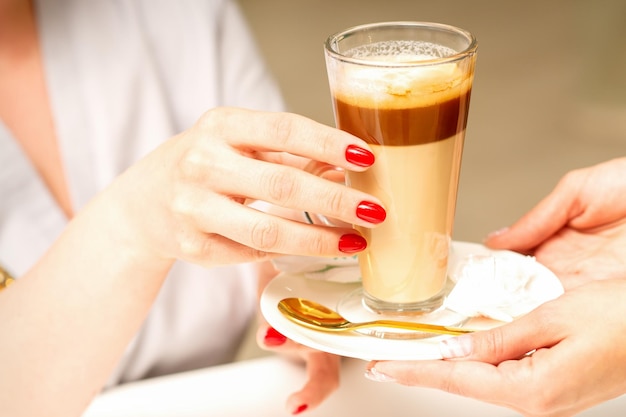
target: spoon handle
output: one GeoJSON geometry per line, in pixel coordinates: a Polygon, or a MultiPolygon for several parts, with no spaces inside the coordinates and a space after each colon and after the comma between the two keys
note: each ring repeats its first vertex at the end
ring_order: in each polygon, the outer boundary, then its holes
{"type": "Polygon", "coordinates": [[[375,321],[358,323],[351,323],[346,325],[345,330],[355,330],[363,328],[382,327],[429,333],[452,335],[459,335],[473,332],[473,330],[455,327],[432,324],[425,323],[407,322],[388,320],[379,320],[375,321]]]}

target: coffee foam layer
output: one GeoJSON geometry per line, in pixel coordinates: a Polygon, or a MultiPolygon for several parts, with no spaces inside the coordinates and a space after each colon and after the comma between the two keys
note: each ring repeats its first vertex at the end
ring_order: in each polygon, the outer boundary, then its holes
{"type": "Polygon", "coordinates": [[[378,42],[353,48],[344,53],[346,57],[369,60],[380,57],[386,60],[394,60],[397,62],[411,62],[417,60],[423,61],[451,56],[458,52],[454,49],[438,44],[421,41],[397,40],[399,41],[390,41],[378,42]]]}
{"type": "Polygon", "coordinates": [[[344,62],[335,69],[335,80],[331,79],[331,87],[336,98],[350,104],[371,107],[403,108],[408,107],[427,106],[451,99],[467,92],[471,87],[471,74],[459,67],[458,63],[429,63],[428,61],[453,55],[457,52],[441,45],[426,42],[390,41],[359,47],[346,52],[346,56],[372,62],[372,66],[344,62]]]}

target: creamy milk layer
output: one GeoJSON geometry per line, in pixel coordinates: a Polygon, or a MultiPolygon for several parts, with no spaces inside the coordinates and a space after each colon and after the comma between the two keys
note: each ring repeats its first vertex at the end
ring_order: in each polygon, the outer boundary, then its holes
{"type": "Polygon", "coordinates": [[[394,303],[414,303],[425,300],[439,293],[445,284],[449,246],[451,239],[463,137],[463,131],[453,137],[427,144],[408,146],[372,146],[376,159],[374,166],[362,173],[348,172],[348,185],[376,196],[382,200],[388,214],[385,222],[375,228],[358,228],[359,232],[368,240],[368,249],[359,255],[364,289],[371,296],[383,301],[394,303]]]}

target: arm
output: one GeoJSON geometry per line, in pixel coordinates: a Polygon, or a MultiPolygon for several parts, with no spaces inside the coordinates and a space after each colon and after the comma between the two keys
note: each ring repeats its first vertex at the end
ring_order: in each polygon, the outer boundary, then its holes
{"type": "Polygon", "coordinates": [[[0,414],[16,416],[39,415],[43,413],[53,416],[78,415],[100,389],[146,314],[171,264],[171,260],[149,257],[132,247],[118,227],[125,223],[123,214],[103,195],[94,201],[72,221],[64,233],[35,267],[0,294],[0,330],[3,342],[0,347],[0,355],[4,358],[0,363],[0,414]]]}
{"type": "Polygon", "coordinates": [[[377,201],[370,196],[282,164],[284,154],[290,160],[309,158],[356,170],[364,170],[348,151],[354,146],[367,151],[367,145],[353,136],[295,115],[227,109],[216,109],[209,112],[191,129],[166,142],[119,177],[79,213],[44,257],[24,276],[0,294],[0,358],[0,415],[23,416],[77,416],[99,390],[130,339],[144,318],[174,260],[181,259],[208,267],[220,264],[266,260],[278,253],[333,256],[360,249],[341,246],[341,236],[355,233],[350,229],[317,227],[295,222],[255,210],[243,204],[246,199],[260,199],[282,207],[298,210],[310,209],[352,223],[375,226],[359,218],[356,207],[362,200],[377,201]]]}

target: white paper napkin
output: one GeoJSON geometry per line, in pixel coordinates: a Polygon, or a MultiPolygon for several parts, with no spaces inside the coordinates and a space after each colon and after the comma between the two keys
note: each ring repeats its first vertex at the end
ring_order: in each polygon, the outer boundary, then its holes
{"type": "MultiPolygon", "coordinates": [[[[452,256],[449,274],[450,279],[455,282],[455,286],[446,299],[443,306],[467,317],[483,316],[506,322],[527,313],[545,302],[555,298],[563,293],[563,287],[556,276],[532,257],[506,251],[494,251],[488,254],[466,255],[460,258],[452,256]]],[[[327,258],[295,256],[286,256],[274,260],[276,267],[283,272],[302,274],[305,278],[345,283],[360,281],[360,273],[356,256],[349,257],[327,258]]]]}
{"type": "Polygon", "coordinates": [[[520,255],[512,252],[500,251],[490,255],[467,256],[459,263],[454,271],[449,271],[449,276],[456,284],[444,302],[444,306],[451,310],[468,317],[485,316],[496,320],[508,322],[531,311],[538,306],[563,294],[563,288],[559,280],[547,268],[536,261],[534,257],[520,255]]]}

